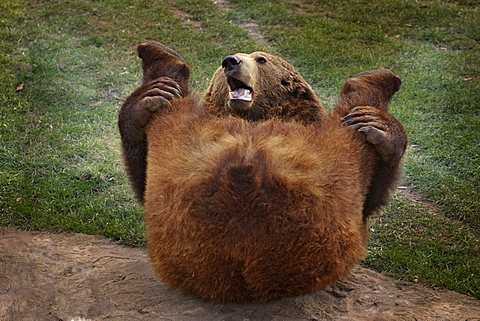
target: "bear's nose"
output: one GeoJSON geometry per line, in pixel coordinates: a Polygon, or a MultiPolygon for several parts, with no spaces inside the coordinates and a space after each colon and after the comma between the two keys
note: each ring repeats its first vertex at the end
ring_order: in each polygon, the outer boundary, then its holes
{"type": "Polygon", "coordinates": [[[242,62],[239,58],[234,55],[230,55],[230,56],[225,57],[223,61],[222,62],[222,67],[226,70],[224,71],[229,71],[233,70],[238,67],[241,63],[242,62]]]}

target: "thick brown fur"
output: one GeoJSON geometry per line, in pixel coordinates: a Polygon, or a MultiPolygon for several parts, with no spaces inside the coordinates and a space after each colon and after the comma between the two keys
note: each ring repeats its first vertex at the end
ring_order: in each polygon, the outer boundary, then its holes
{"type": "MultiPolygon", "coordinates": [[[[155,44],[146,44],[157,59],[140,55],[147,64],[145,73],[157,77],[145,76],[141,87],[130,96],[122,107],[119,120],[127,168],[134,191],[144,190],[136,176],[146,181],[145,204],[148,250],[154,269],[162,281],[181,292],[220,302],[264,301],[307,293],[323,288],[346,276],[352,267],[364,257],[368,238],[366,216],[385,203],[394,184],[406,142],[403,127],[386,111],[388,100],[399,87],[394,85],[398,78],[386,70],[351,78],[361,85],[344,91],[332,115],[327,115],[315,94],[310,92],[303,101],[295,94],[285,94],[280,86],[267,87],[275,93],[263,93],[262,79],[254,79],[248,84],[254,90],[254,100],[250,106],[229,106],[227,82],[217,71],[203,103],[188,93],[188,73],[171,73],[177,64],[183,68],[184,62],[171,50],[155,44]],[[134,163],[143,157],[124,147],[137,141],[148,142],[146,164],[134,163]],[[282,96],[280,112],[274,112],[275,106],[260,99],[273,99],[282,96]],[[162,89],[149,97],[152,82],[162,89]],[[157,97],[153,107],[151,97],[157,97]]],[[[306,91],[311,90],[304,80],[295,76],[306,91]]],[[[275,62],[277,57],[267,55],[267,61],[275,62]]],[[[256,70],[255,77],[269,77],[256,70]]]]}

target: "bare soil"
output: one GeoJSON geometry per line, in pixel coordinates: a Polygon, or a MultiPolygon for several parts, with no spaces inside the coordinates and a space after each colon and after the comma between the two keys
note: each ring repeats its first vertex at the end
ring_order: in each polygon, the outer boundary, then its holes
{"type": "Polygon", "coordinates": [[[174,7],[170,7],[170,11],[181,20],[181,21],[184,26],[192,28],[198,31],[203,31],[203,27],[201,22],[199,21],[194,20],[191,15],[187,12],[178,8],[174,7]]]}
{"type": "Polygon", "coordinates": [[[418,284],[400,283],[391,278],[361,267],[356,268],[346,280],[326,290],[305,296],[285,299],[265,304],[213,304],[191,297],[181,295],[165,286],[156,279],[150,267],[145,251],[141,249],[124,247],[103,238],[79,234],[55,234],[26,232],[10,228],[0,228],[0,321],[21,320],[76,320],[238,320],[242,321],[265,320],[469,320],[480,320],[480,301],[455,292],[431,289],[418,284]]]}
{"type": "MultiPolygon", "coordinates": [[[[258,43],[269,48],[270,42],[264,35],[261,31],[259,25],[255,22],[250,20],[248,21],[240,22],[236,23],[248,33],[249,37],[258,43]]],[[[226,13],[233,10],[234,6],[227,0],[213,0],[213,2],[220,12],[226,13]]]]}

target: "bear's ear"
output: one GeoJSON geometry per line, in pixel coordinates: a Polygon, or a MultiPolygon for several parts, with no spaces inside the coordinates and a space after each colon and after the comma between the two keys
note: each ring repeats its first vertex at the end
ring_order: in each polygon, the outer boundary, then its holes
{"type": "Polygon", "coordinates": [[[190,73],[189,67],[181,56],[177,52],[158,42],[151,41],[140,45],[137,48],[138,57],[142,59],[143,73],[143,81],[146,82],[161,77],[169,77],[178,82],[184,91],[184,93],[188,93],[188,84],[190,73]]]}

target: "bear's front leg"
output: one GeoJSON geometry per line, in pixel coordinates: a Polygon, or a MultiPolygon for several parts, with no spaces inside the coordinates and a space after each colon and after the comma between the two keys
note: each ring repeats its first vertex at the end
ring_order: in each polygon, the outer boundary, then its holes
{"type": "Polygon", "coordinates": [[[404,128],[393,116],[388,113],[388,104],[393,95],[398,91],[401,85],[401,79],[388,70],[379,69],[358,74],[348,79],[342,89],[340,99],[334,109],[333,114],[337,117],[341,118],[344,124],[357,131],[357,135],[364,135],[366,143],[373,146],[372,152],[377,155],[364,155],[368,158],[371,156],[379,159],[371,164],[373,172],[368,188],[363,210],[364,220],[380,207],[387,204],[400,176],[401,159],[405,151],[407,140],[404,128]]]}
{"type": "Polygon", "coordinates": [[[143,71],[143,79],[141,87],[129,96],[120,110],[118,123],[122,141],[122,148],[127,172],[129,179],[138,201],[143,204],[146,179],[146,172],[147,140],[145,130],[153,115],[163,112],[169,109],[172,100],[184,97],[189,94],[189,80],[190,70],[188,66],[178,53],[160,43],[153,41],[137,46],[138,56],[142,59],[143,71]]]}
{"type": "Polygon", "coordinates": [[[365,134],[367,141],[374,146],[376,151],[384,163],[392,167],[396,166],[400,161],[405,151],[407,143],[407,137],[402,125],[391,115],[386,112],[375,107],[367,106],[359,106],[352,109],[350,113],[343,117],[342,121],[349,127],[365,134]]]}
{"type": "Polygon", "coordinates": [[[407,137],[403,127],[391,114],[376,107],[368,106],[359,106],[352,109],[347,115],[342,118],[343,123],[352,129],[356,130],[360,136],[363,134],[367,142],[373,146],[375,151],[379,157],[374,166],[373,173],[364,204],[363,213],[364,219],[381,207],[387,204],[399,178],[401,173],[401,160],[404,154],[407,144],[407,137]]]}
{"type": "Polygon", "coordinates": [[[160,77],[143,85],[138,89],[126,100],[121,109],[119,117],[119,127],[122,140],[133,141],[141,141],[145,139],[145,128],[154,114],[158,111],[163,110],[169,107],[172,100],[178,98],[182,98],[182,89],[177,83],[168,77],[160,77]]]}
{"type": "Polygon", "coordinates": [[[183,94],[180,85],[169,77],[161,77],[145,83],[127,98],[120,111],[118,124],[122,142],[122,150],[128,176],[137,199],[141,203],[143,203],[146,180],[146,166],[147,144],[145,129],[154,114],[163,112],[169,108],[172,100],[182,98],[183,94]]]}

